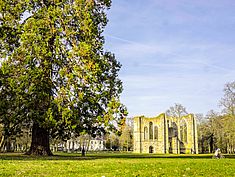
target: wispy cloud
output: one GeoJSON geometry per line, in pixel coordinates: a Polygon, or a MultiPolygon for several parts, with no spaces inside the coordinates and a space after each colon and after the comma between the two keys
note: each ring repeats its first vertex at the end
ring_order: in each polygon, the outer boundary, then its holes
{"type": "Polygon", "coordinates": [[[110,25],[105,33],[106,41],[106,47],[115,53],[117,58],[123,65],[120,75],[124,85],[124,91],[122,99],[129,109],[130,115],[136,115],[140,114],[151,115],[155,115],[163,111],[176,102],[182,103],[189,108],[191,112],[200,112],[205,113],[211,109],[217,109],[217,104],[223,93],[222,91],[225,83],[234,80],[235,72],[235,38],[234,34],[235,24],[235,17],[234,12],[235,2],[228,0],[223,1],[215,0],[206,1],[202,0],[195,1],[191,0],[147,0],[144,7],[142,0],[132,1],[119,0],[114,2],[114,14],[110,13],[110,25]]]}
{"type": "MultiPolygon", "coordinates": [[[[143,60],[143,56],[147,57],[150,55],[155,55],[155,62],[158,58],[167,57],[171,58],[167,60],[171,60],[174,63],[162,63],[164,62],[156,63],[157,62],[151,63],[145,62],[142,64],[143,66],[169,67],[176,66],[185,67],[189,68],[195,66],[202,66],[212,68],[216,70],[227,71],[232,69],[217,65],[212,63],[216,60],[214,56],[218,54],[222,48],[226,52],[227,56],[230,53],[235,55],[235,47],[230,47],[222,45],[216,44],[186,44],[188,43],[178,45],[176,40],[172,43],[171,43],[147,44],[133,41],[119,37],[114,36],[110,35],[106,35],[106,36],[119,41],[124,42],[114,47],[115,49],[121,57],[127,58],[130,60],[134,59],[135,61],[139,60],[143,60]],[[213,53],[208,56],[208,52],[215,51],[213,56],[213,53]],[[185,54],[185,50],[190,50],[190,53],[186,52],[185,54]]],[[[228,60],[233,60],[232,58],[228,58],[228,60]]],[[[223,55],[223,53],[219,55],[223,55]]]]}

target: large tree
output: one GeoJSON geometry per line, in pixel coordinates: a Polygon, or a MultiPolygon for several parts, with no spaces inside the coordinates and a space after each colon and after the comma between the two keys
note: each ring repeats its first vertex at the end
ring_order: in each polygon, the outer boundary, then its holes
{"type": "Polygon", "coordinates": [[[220,102],[220,106],[223,108],[222,113],[223,113],[221,121],[223,121],[223,126],[224,138],[226,141],[222,143],[225,144],[226,144],[227,150],[227,152],[232,153],[230,152],[234,153],[235,149],[235,130],[234,132],[235,126],[235,81],[233,81],[225,84],[224,89],[224,95],[221,99],[220,102]]]}
{"type": "Polygon", "coordinates": [[[9,88],[2,84],[0,90],[1,97],[9,98],[9,93],[14,95],[14,104],[10,105],[6,108],[1,107],[0,111],[8,110],[12,110],[13,106],[17,106],[17,110],[13,115],[6,118],[11,120],[15,123],[16,117],[22,122],[30,124],[32,129],[32,140],[31,147],[28,154],[43,155],[51,155],[49,144],[49,138],[59,136],[63,138],[68,138],[73,131],[77,133],[86,131],[89,134],[94,135],[105,130],[107,126],[122,118],[125,109],[119,100],[119,96],[122,91],[122,84],[118,77],[118,72],[121,66],[112,53],[103,51],[104,39],[102,33],[107,22],[105,11],[111,6],[111,0],[28,0],[24,1],[14,0],[3,0],[0,5],[0,57],[4,61],[1,67],[3,76],[8,75],[7,77],[2,77],[0,83],[9,83],[9,88]]]}

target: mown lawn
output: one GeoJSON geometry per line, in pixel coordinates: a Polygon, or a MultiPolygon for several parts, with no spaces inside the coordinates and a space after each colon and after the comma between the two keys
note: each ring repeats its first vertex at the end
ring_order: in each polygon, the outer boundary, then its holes
{"type": "Polygon", "coordinates": [[[220,177],[235,176],[235,158],[232,156],[228,156],[224,159],[211,159],[211,155],[166,155],[120,154],[117,153],[113,154],[109,153],[97,154],[88,154],[88,156],[84,158],[77,154],[71,154],[61,153],[51,157],[41,157],[37,158],[20,154],[0,154],[0,176],[67,176],[97,176],[99,177],[128,176],[197,176],[220,177]]]}

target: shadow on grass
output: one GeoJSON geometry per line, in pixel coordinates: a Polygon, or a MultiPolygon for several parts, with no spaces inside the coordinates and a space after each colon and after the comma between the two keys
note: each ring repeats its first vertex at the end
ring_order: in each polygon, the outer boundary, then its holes
{"type": "MultiPolygon", "coordinates": [[[[176,159],[210,159],[212,158],[212,154],[179,154],[181,155],[173,154],[144,154],[124,153],[89,153],[84,157],[80,156],[82,155],[78,153],[56,153],[55,155],[51,156],[31,156],[25,155],[22,153],[0,153],[0,160],[20,160],[24,161],[45,160],[85,160],[106,159],[135,159],[158,158],[162,158],[162,159],[166,158],[171,159],[169,158],[176,159]]],[[[226,153],[225,158],[235,158],[235,154],[231,154],[227,155],[226,153]]]]}

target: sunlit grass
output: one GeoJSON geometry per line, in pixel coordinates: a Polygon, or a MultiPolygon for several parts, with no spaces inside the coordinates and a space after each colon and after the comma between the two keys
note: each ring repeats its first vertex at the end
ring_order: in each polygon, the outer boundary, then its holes
{"type": "Polygon", "coordinates": [[[71,154],[61,153],[51,157],[42,157],[38,158],[30,156],[25,156],[21,154],[0,154],[0,176],[101,176],[109,177],[114,176],[211,176],[235,176],[235,159],[231,158],[219,159],[211,159],[211,155],[155,155],[143,154],[121,153],[103,153],[89,154],[84,158],[77,154],[71,154]]]}

